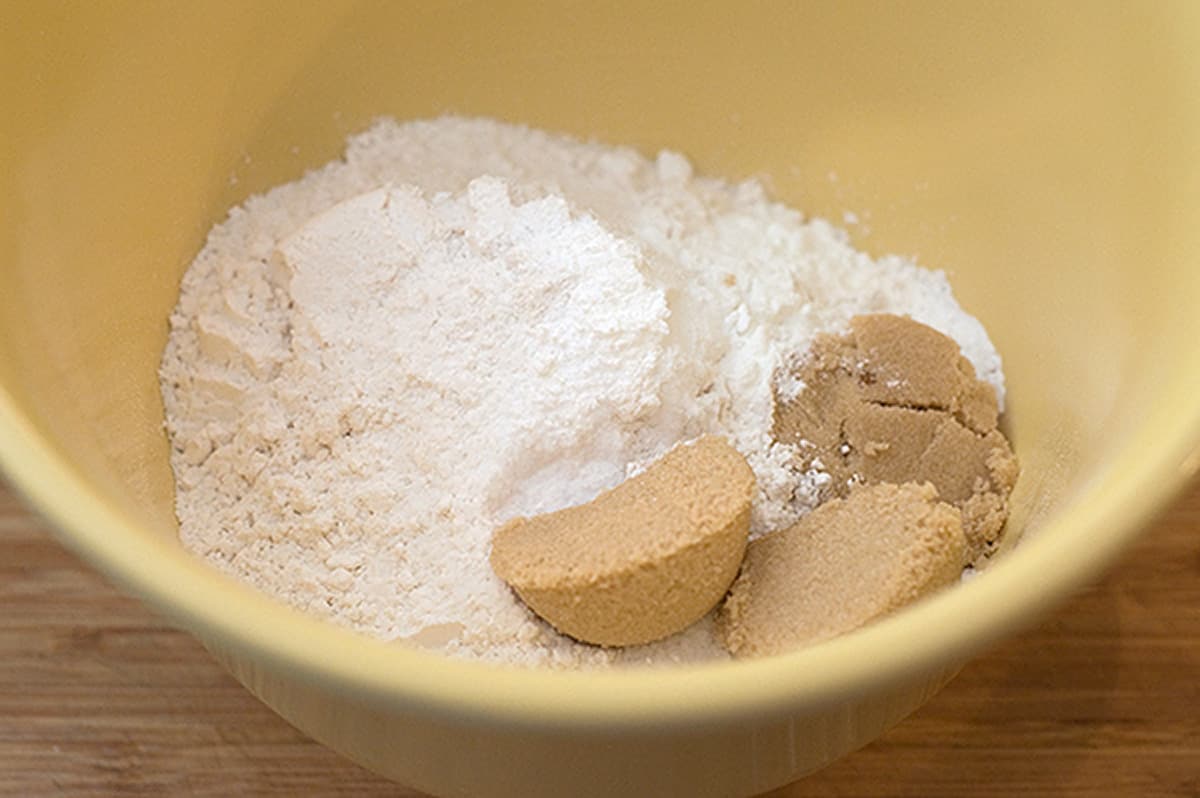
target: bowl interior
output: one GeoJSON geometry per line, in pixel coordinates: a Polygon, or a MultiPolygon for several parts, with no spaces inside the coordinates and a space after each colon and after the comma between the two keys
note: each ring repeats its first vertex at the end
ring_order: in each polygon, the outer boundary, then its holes
{"type": "MultiPolygon", "coordinates": [[[[496,4],[226,3],[187,6],[133,3],[18,8],[0,32],[0,84],[9,110],[0,126],[0,428],[1,457],[18,483],[47,509],[61,496],[86,495],[113,514],[103,536],[60,507],[64,536],[102,560],[119,549],[128,562],[152,556],[156,569],[197,580],[221,580],[178,547],[156,371],[180,277],[211,226],[235,203],[337,156],[345,137],[381,115],[411,118],[450,113],[492,116],[611,142],[684,151],[702,171],[731,178],[763,176],[778,197],[815,215],[860,220],[849,228],[858,245],[878,254],[895,251],[948,271],[960,301],[983,321],[1003,356],[1009,383],[1008,426],[1023,466],[1010,529],[1084,546],[1083,508],[1112,510],[1098,541],[1116,540],[1194,466],[1200,361],[1194,306],[1200,300],[1197,77],[1194,6],[817,3],[740,7],[717,3],[496,4]]],[[[109,570],[137,587],[137,571],[108,561],[109,570]]],[[[1010,558],[1049,556],[1030,543],[1010,558]]],[[[230,608],[247,599],[226,584],[230,608]]],[[[1083,573],[1067,562],[1063,584],[1083,573]]]]}

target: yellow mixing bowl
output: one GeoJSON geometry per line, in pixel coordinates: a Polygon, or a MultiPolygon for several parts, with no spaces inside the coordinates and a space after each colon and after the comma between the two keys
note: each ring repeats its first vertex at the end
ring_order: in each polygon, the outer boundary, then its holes
{"type": "Polygon", "coordinates": [[[202,640],[253,692],[301,729],[367,767],[429,792],[451,795],[741,795],[780,785],[861,746],[928,699],[974,650],[1032,620],[1105,567],[1198,466],[1200,422],[1200,4],[1002,3],[403,3],[4,3],[0,44],[0,459],[10,478],[78,553],[202,640]],[[984,321],[1005,359],[1010,386],[1009,423],[1024,467],[1010,528],[1024,540],[981,577],[857,634],[776,659],[649,672],[555,673],[484,667],[369,640],[300,615],[219,575],[178,545],[156,369],[181,274],[210,228],[232,204],[337,156],[345,136],[379,115],[425,117],[447,112],[492,116],[644,148],[675,147],[694,157],[702,170],[732,178],[764,174],[780,198],[822,215],[858,214],[858,243],[876,252],[900,252],[949,271],[961,301],[984,321]]]}

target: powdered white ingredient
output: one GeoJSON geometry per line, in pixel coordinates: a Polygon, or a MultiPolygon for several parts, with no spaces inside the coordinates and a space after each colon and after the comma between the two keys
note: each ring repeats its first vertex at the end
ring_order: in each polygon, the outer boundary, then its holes
{"type": "Polygon", "coordinates": [[[792,470],[790,449],[770,440],[773,390],[788,396],[801,389],[785,370],[820,331],[841,331],[858,312],[906,313],[956,338],[980,375],[1004,393],[999,359],[981,326],[955,303],[945,277],[893,256],[875,260],[851,248],[841,231],[767,199],[757,181],[734,184],[695,176],[685,157],[668,151],[649,161],[638,153],[486,120],[445,118],[404,124],[384,120],[349,142],[346,158],[247,202],[216,227],[185,276],[161,370],[183,542],[221,568],[291,604],[371,634],[481,659],[560,665],[675,662],[724,656],[707,620],[665,642],[615,653],[585,646],[558,635],[527,611],[488,567],[492,528],[513,515],[538,513],[586,501],[679,442],[706,432],[726,435],[747,456],[760,482],[753,527],[756,535],[790,523],[813,506],[826,473],[792,470]]]}

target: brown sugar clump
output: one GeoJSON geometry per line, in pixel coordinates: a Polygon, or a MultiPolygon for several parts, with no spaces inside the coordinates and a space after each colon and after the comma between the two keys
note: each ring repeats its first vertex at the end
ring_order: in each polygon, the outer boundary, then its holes
{"type": "Polygon", "coordinates": [[[500,527],[492,537],[491,567],[532,610],[564,634],[589,643],[612,646],[640,645],[677,633],[701,618],[720,601],[736,575],[746,547],[755,478],[744,458],[722,438],[707,436],[677,447],[644,471],[586,504],[530,518],[517,518],[500,527]]]}
{"type": "Polygon", "coordinates": [[[743,566],[718,617],[718,625],[726,647],[737,657],[755,657],[776,654],[845,634],[958,580],[966,544],[958,510],[938,501],[934,487],[927,484],[857,486],[847,497],[825,503],[791,527],[749,543],[743,566]]]}
{"type": "Polygon", "coordinates": [[[854,317],[849,335],[819,337],[796,374],[806,387],[791,401],[777,403],[773,432],[776,440],[798,446],[805,461],[797,465],[805,468],[817,465],[833,477],[824,489],[824,499],[846,496],[855,484],[931,482],[941,499],[961,509],[967,541],[966,563],[975,563],[990,551],[998,539],[1008,514],[1008,499],[1018,476],[1018,465],[1006,438],[998,429],[998,405],[993,387],[977,378],[973,368],[952,339],[931,328],[904,317],[882,314],[854,317]]]}

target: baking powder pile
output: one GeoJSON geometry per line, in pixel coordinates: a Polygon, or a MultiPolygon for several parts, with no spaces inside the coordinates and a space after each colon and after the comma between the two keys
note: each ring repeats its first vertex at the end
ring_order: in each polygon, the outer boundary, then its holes
{"type": "Polygon", "coordinates": [[[723,434],[747,457],[759,482],[752,530],[758,535],[785,526],[813,508],[825,473],[791,468],[792,450],[770,438],[774,400],[803,388],[784,376],[818,333],[843,331],[854,314],[881,312],[908,315],[955,338],[980,375],[1003,393],[1000,360],[981,326],[955,303],[945,276],[894,256],[874,260],[850,247],[843,232],[768,199],[759,182],[730,183],[696,176],[685,157],[665,150],[656,157],[488,120],[446,118],[401,124],[384,120],[349,141],[345,158],[246,202],[214,229],[184,278],[161,368],[182,541],[221,569],[295,606],[367,633],[483,660],[565,665],[677,662],[725,657],[707,620],[661,643],[618,651],[589,647],[562,636],[531,614],[488,567],[491,532],[504,520],[586,502],[677,443],[707,433],[723,434]]]}

